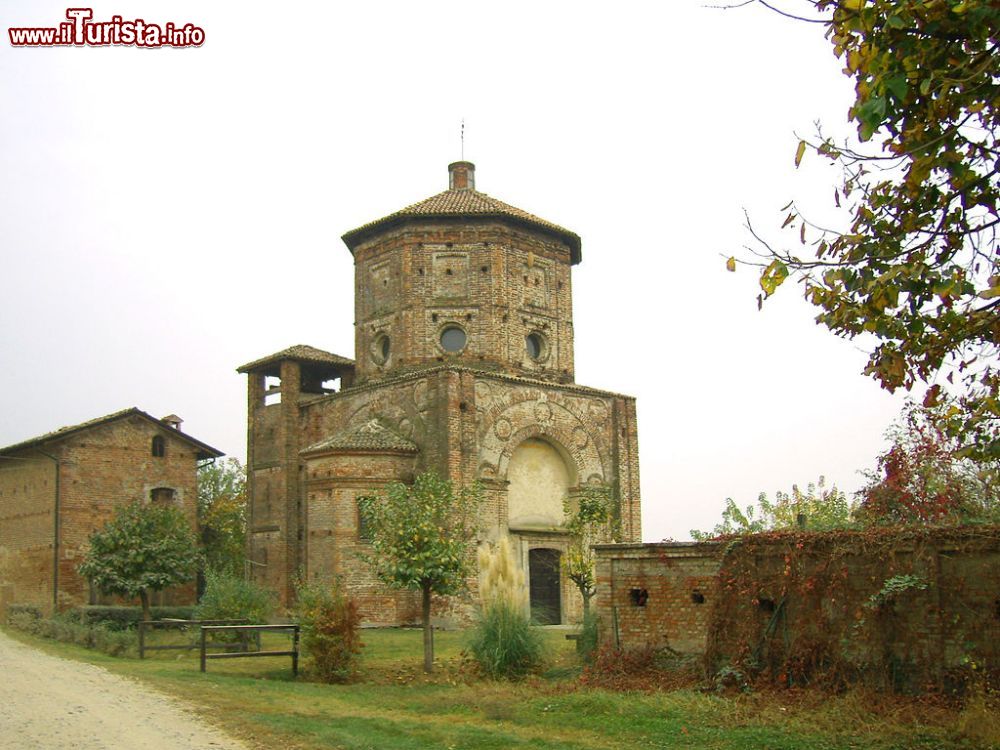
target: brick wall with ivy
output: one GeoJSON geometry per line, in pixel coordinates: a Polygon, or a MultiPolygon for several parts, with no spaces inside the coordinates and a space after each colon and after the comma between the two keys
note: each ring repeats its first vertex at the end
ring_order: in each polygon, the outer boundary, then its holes
{"type": "Polygon", "coordinates": [[[822,683],[835,688],[855,681],[904,692],[957,691],[975,679],[997,680],[1000,675],[1000,526],[951,528],[881,529],[819,533],[792,532],[772,533],[701,545],[667,544],[606,546],[598,549],[598,611],[603,623],[603,636],[624,647],[665,646],[688,653],[701,643],[708,677],[724,673],[740,682],[768,682],[786,686],[822,683]]]}

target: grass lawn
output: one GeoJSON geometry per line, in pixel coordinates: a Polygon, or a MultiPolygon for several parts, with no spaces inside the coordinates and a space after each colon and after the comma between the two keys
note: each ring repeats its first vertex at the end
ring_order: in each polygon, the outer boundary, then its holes
{"type": "MultiPolygon", "coordinates": [[[[461,655],[466,636],[459,632],[436,632],[437,672],[429,677],[421,673],[421,633],[417,630],[366,630],[364,655],[358,680],[349,685],[325,685],[292,678],[289,657],[210,661],[206,675],[199,672],[197,652],[159,652],[147,659],[115,658],[74,646],[32,637],[7,629],[9,635],[51,653],[92,663],[144,682],[196,704],[208,719],[248,741],[249,746],[287,750],[322,748],[415,750],[419,748],[515,748],[560,749],[677,748],[816,749],[865,748],[909,750],[1000,748],[1000,726],[996,702],[971,701],[964,711],[932,701],[907,700],[857,692],[831,697],[808,692],[722,696],[690,690],[645,693],[609,691],[580,685],[575,654],[563,631],[544,632],[551,659],[546,673],[518,683],[493,683],[475,677],[461,655]]],[[[286,636],[268,635],[264,647],[280,648],[289,641],[286,636]]]]}

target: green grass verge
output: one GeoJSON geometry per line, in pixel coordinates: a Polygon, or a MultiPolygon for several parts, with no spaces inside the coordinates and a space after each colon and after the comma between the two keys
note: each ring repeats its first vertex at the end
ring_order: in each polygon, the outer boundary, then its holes
{"type": "MultiPolygon", "coordinates": [[[[247,740],[252,747],[311,750],[320,748],[416,750],[426,748],[511,748],[616,750],[623,748],[797,749],[844,750],[850,748],[967,750],[997,746],[996,702],[959,709],[936,704],[855,693],[831,697],[808,693],[720,696],[685,690],[663,693],[621,693],[579,686],[572,644],[557,630],[542,633],[550,659],[548,673],[516,683],[484,681],[473,675],[462,655],[467,636],[456,632],[436,632],[437,673],[428,677],[421,672],[421,633],[414,630],[365,630],[366,647],[357,681],[346,685],[325,685],[292,678],[289,657],[210,661],[207,674],[200,673],[196,652],[158,652],[148,660],[114,658],[75,646],[35,638],[8,629],[9,635],[47,652],[99,665],[113,672],[138,679],[197,705],[208,720],[247,740]]],[[[264,647],[279,648],[288,641],[284,635],[268,635],[264,647]]]]}

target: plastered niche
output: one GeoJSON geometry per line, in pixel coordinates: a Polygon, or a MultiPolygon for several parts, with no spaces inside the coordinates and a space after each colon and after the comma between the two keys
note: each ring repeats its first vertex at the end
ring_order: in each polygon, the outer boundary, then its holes
{"type": "Polygon", "coordinates": [[[563,501],[571,484],[571,475],[562,457],[552,445],[540,439],[528,439],[521,443],[512,454],[508,470],[508,502],[509,526],[513,528],[538,527],[552,527],[561,525],[564,519],[563,501]]]}

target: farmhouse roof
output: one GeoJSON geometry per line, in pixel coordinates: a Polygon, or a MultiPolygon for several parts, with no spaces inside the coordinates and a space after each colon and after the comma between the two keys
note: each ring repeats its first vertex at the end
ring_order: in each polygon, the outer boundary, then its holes
{"type": "Polygon", "coordinates": [[[5,455],[26,449],[33,448],[60,441],[91,429],[124,419],[135,417],[143,419],[159,427],[169,430],[169,434],[194,446],[198,451],[197,456],[199,460],[222,457],[224,453],[204,443],[139,409],[132,407],[74,425],[62,427],[56,430],[0,449],[0,455],[5,455]]]}

